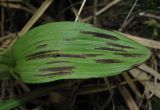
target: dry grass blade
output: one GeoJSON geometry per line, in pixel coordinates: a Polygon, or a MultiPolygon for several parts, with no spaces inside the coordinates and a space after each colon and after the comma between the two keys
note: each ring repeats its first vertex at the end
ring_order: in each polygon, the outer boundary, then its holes
{"type": "Polygon", "coordinates": [[[147,73],[136,68],[134,69],[133,69],[129,71],[130,73],[134,78],[139,80],[140,81],[149,81],[150,79],[148,74],[147,76],[147,73]]]}
{"type": "Polygon", "coordinates": [[[137,105],[129,92],[125,87],[126,86],[123,86],[119,87],[120,92],[126,103],[129,109],[130,110],[139,110],[138,106],[137,105]]]}
{"type": "MultiPolygon", "coordinates": [[[[97,16],[101,14],[107,10],[121,1],[122,0],[115,0],[113,1],[105,6],[105,7],[96,12],[95,15],[97,16]]],[[[90,16],[86,18],[82,21],[85,22],[92,19],[93,17],[94,16],[90,16]]]]}
{"type": "Polygon", "coordinates": [[[141,93],[139,92],[136,86],[133,82],[129,75],[126,73],[124,74],[123,75],[124,79],[125,78],[133,92],[137,95],[135,96],[142,97],[141,93]]]}
{"type": "Polygon", "coordinates": [[[21,36],[29,30],[33,25],[42,15],[45,11],[50,5],[53,1],[54,0],[45,0],[44,2],[40,7],[31,18],[26,24],[21,31],[20,30],[19,36],[21,36]]]}
{"type": "Polygon", "coordinates": [[[156,78],[156,79],[160,80],[160,73],[159,73],[148,66],[144,64],[143,64],[138,67],[138,68],[148,73],[156,78]]]}
{"type": "Polygon", "coordinates": [[[77,22],[80,14],[86,2],[86,0],[83,0],[83,3],[82,3],[80,8],[76,17],[75,22],[77,22]]]}
{"type": "MultiPolygon", "coordinates": [[[[37,9],[29,4],[26,3],[25,5],[27,6],[23,6],[22,4],[18,3],[4,3],[6,2],[2,3],[1,2],[0,6],[5,7],[9,7],[10,8],[23,10],[29,13],[34,14],[37,9]]],[[[45,21],[49,21],[50,22],[54,20],[49,16],[48,16],[45,14],[44,13],[42,17],[45,21]]]]}
{"type": "Polygon", "coordinates": [[[124,21],[122,25],[125,25],[128,20],[128,19],[133,11],[138,1],[139,0],[136,0],[131,9],[124,21]]]}
{"type": "Polygon", "coordinates": [[[5,36],[0,37],[0,42],[4,41],[5,40],[13,37],[16,36],[16,33],[11,33],[5,36]]]}
{"type": "Polygon", "coordinates": [[[105,110],[110,102],[113,101],[113,96],[114,94],[112,88],[111,90],[111,86],[108,79],[106,78],[104,78],[105,84],[106,84],[106,88],[109,88],[109,90],[108,90],[110,94],[107,100],[104,104],[104,106],[103,104],[100,108],[100,110],[105,110]]]}
{"type": "Polygon", "coordinates": [[[159,98],[160,98],[160,83],[157,83],[155,88],[155,83],[154,82],[150,82],[150,83],[147,84],[149,85],[146,85],[149,90],[152,90],[152,93],[159,98]]]}
{"type": "Polygon", "coordinates": [[[31,10],[25,7],[20,4],[10,3],[1,3],[0,6],[12,8],[16,9],[20,9],[24,10],[28,12],[31,12],[31,10]]]}
{"type": "Polygon", "coordinates": [[[160,42],[156,41],[143,38],[136,36],[124,33],[119,33],[123,35],[124,35],[129,38],[143,45],[151,48],[160,49],[160,42]]]}
{"type": "Polygon", "coordinates": [[[146,88],[150,91],[156,96],[160,98],[160,83],[156,82],[157,83],[155,86],[155,82],[148,81],[150,80],[150,76],[145,72],[138,69],[132,69],[134,70],[130,70],[130,74],[135,78],[138,79],[141,84],[145,87],[148,87],[146,88]]]}
{"type": "MultiPolygon", "coordinates": [[[[69,1],[71,5],[71,10],[75,16],[78,16],[78,11],[76,9],[73,5],[72,1],[70,0],[69,1]]],[[[79,16],[78,20],[81,22],[81,19],[83,19],[79,16]]]]}
{"type": "MultiPolygon", "coordinates": [[[[53,1],[54,0],[45,0],[41,6],[40,7],[31,18],[22,29],[18,34],[20,36],[21,36],[27,32],[34,24],[43,14],[45,11],[50,5],[53,1]]],[[[13,45],[13,43],[17,40],[15,39],[16,40],[12,41],[11,45],[9,47],[13,45]]]]}
{"type": "MultiPolygon", "coordinates": [[[[53,18],[44,13],[42,16],[43,19],[48,22],[53,22],[55,20],[53,18]]],[[[25,4],[27,8],[31,10],[31,12],[29,13],[34,14],[34,12],[38,9],[32,5],[28,3],[27,3],[25,4]]]]}
{"type": "Polygon", "coordinates": [[[142,12],[138,14],[141,16],[148,17],[149,18],[153,18],[159,20],[160,20],[160,16],[157,16],[150,13],[146,13],[142,12]]]}

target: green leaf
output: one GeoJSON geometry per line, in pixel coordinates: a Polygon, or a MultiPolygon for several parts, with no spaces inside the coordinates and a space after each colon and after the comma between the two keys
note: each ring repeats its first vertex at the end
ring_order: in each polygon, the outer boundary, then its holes
{"type": "Polygon", "coordinates": [[[5,53],[6,49],[2,48],[0,48],[0,54],[1,54],[5,53]]]}
{"type": "Polygon", "coordinates": [[[151,53],[150,50],[134,41],[118,33],[97,28],[91,25],[83,23],[71,22],[57,22],[55,23],[51,23],[43,25],[33,29],[25,34],[24,36],[17,40],[11,49],[12,57],[14,58],[15,64],[13,70],[20,79],[25,82],[30,83],[40,83],[58,80],[63,79],[78,79],[93,78],[113,76],[139,65],[149,58],[151,53]]]}
{"type": "Polygon", "coordinates": [[[52,87],[48,88],[43,88],[43,91],[42,89],[36,90],[31,91],[33,92],[29,92],[19,96],[11,98],[7,100],[4,100],[0,102],[0,110],[10,110],[25,103],[38,97],[42,96],[46,93],[54,89],[53,87],[51,88],[52,87]]]}
{"type": "Polygon", "coordinates": [[[1,64],[0,65],[0,69],[1,67],[0,72],[0,79],[10,79],[11,78],[11,74],[9,74],[9,69],[10,69],[7,65],[1,64]]]}
{"type": "Polygon", "coordinates": [[[0,49],[0,79],[8,79],[12,78],[12,77],[10,73],[12,70],[12,66],[16,65],[12,63],[14,63],[14,62],[9,54],[9,50],[7,53],[6,50],[2,49],[0,49]]]}
{"type": "Polygon", "coordinates": [[[48,94],[48,92],[55,90],[62,89],[60,88],[65,88],[67,86],[68,88],[68,83],[60,85],[49,87],[45,87],[34,90],[33,90],[30,92],[25,93],[21,95],[11,98],[6,100],[0,101],[0,110],[10,110],[14,108],[24,104],[25,103],[31,101],[29,100],[33,100],[41,96],[43,96],[47,94],[48,94]]]}

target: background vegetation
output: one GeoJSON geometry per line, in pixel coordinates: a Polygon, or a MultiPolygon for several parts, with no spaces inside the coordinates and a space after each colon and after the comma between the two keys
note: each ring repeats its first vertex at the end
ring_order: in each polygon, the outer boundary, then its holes
{"type": "Polygon", "coordinates": [[[115,77],[83,80],[64,80],[41,84],[30,85],[16,80],[4,80],[0,82],[0,97],[1,103],[8,99],[13,99],[5,103],[5,104],[9,103],[15,106],[15,110],[160,110],[160,76],[159,72],[160,62],[160,55],[159,51],[160,47],[160,27],[160,0],[85,0],[61,0],[1,0],[0,3],[1,18],[0,25],[0,46],[7,49],[14,41],[14,40],[22,35],[30,29],[37,26],[51,22],[62,21],[74,21],[77,17],[80,22],[84,22],[92,24],[104,29],[120,31],[124,33],[128,33],[130,37],[150,48],[153,54],[151,58],[144,64],[134,69],[115,77]],[[83,7],[79,17],[78,15],[81,6],[83,7]],[[141,39],[134,38],[138,35],[141,39]],[[129,34],[135,35],[133,37],[129,34]],[[143,39],[145,38],[150,39],[150,40],[143,39]],[[81,5],[85,2],[84,6],[81,5]]]}

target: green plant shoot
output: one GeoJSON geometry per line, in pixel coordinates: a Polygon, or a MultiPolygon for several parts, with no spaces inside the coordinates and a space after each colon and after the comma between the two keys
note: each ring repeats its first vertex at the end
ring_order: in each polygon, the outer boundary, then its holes
{"type": "Polygon", "coordinates": [[[1,65],[6,67],[5,71],[0,71],[0,73],[6,73],[6,77],[11,75],[19,79],[24,82],[29,83],[42,83],[47,82],[64,79],[76,79],[95,78],[113,76],[139,65],[149,58],[151,53],[150,50],[138,43],[118,33],[111,31],[100,29],[88,24],[75,22],[58,22],[54,23],[51,23],[40,26],[33,29],[28,32],[23,36],[17,40],[11,48],[1,55],[1,65]]]}

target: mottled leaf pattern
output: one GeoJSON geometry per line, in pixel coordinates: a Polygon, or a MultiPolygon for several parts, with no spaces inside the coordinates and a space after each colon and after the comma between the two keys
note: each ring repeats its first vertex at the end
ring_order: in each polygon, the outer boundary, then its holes
{"type": "Polygon", "coordinates": [[[15,58],[16,64],[14,68],[14,71],[22,81],[29,83],[41,83],[46,82],[63,79],[80,79],[89,78],[104,77],[116,75],[124,71],[132,68],[140,64],[150,57],[150,50],[132,40],[131,40],[126,37],[121,35],[118,33],[97,28],[91,25],[83,23],[67,22],[59,22],[55,23],[51,23],[43,25],[33,29],[27,33],[21,38],[16,41],[11,50],[14,60],[15,58]]]}

